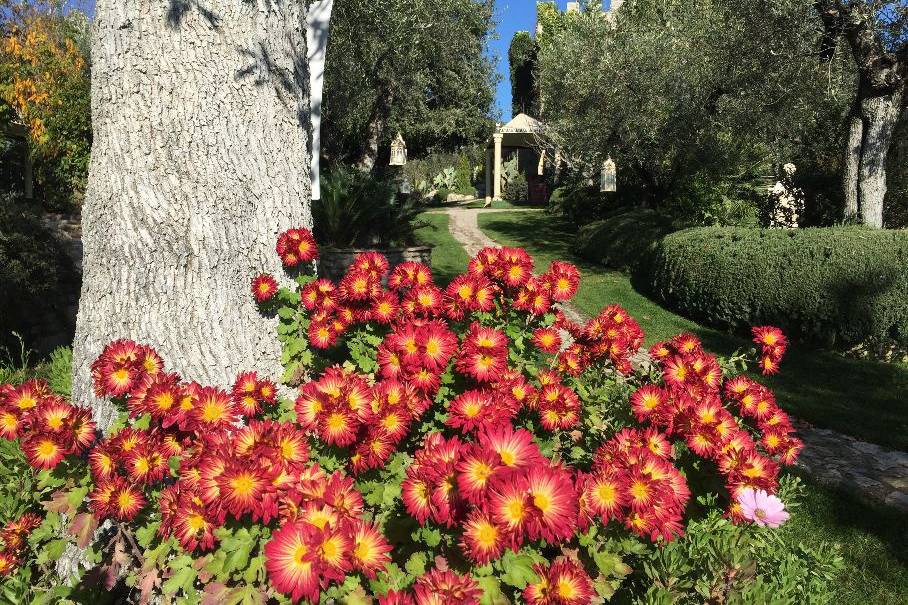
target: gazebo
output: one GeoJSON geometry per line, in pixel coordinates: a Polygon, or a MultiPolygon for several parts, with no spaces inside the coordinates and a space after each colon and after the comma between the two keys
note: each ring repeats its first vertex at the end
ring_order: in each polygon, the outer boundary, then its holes
{"type": "Polygon", "coordinates": [[[498,124],[487,148],[486,177],[486,200],[501,199],[502,189],[502,162],[504,149],[515,149],[518,154],[518,167],[538,166],[543,159],[539,149],[538,138],[544,131],[543,123],[521,112],[504,125],[498,124]],[[526,150],[522,155],[521,150],[526,150]]]}

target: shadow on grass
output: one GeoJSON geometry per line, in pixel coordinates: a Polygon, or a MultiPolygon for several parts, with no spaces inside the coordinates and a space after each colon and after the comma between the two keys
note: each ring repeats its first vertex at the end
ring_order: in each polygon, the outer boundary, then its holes
{"type": "Polygon", "coordinates": [[[835,542],[841,545],[846,566],[840,586],[840,603],[901,603],[908,590],[908,516],[886,507],[863,501],[846,490],[819,485],[804,475],[800,475],[807,487],[805,497],[793,511],[791,521],[780,530],[798,542],[814,545],[821,541],[835,542]]]}
{"type": "MultiPolygon", "coordinates": [[[[846,359],[834,353],[796,345],[789,350],[779,375],[757,378],[775,390],[782,406],[806,421],[888,447],[908,452],[908,367],[865,360],[846,359]]],[[[586,314],[593,315],[605,304],[619,303],[638,320],[646,333],[648,344],[684,331],[692,332],[700,338],[708,350],[726,356],[738,349],[750,348],[752,344],[748,336],[731,334],[703,326],[668,310],[641,292],[641,287],[624,274],[574,256],[572,246],[576,238],[576,228],[563,220],[543,213],[497,213],[479,216],[480,227],[501,244],[525,247],[537,260],[537,271],[542,271],[551,260],[562,258],[574,262],[584,275],[581,289],[574,301],[586,314]]]]}
{"type": "Polygon", "coordinates": [[[434,279],[437,285],[444,287],[458,275],[465,271],[469,259],[462,245],[454,239],[449,230],[449,217],[444,214],[434,214],[422,213],[419,218],[423,225],[414,232],[419,240],[427,245],[434,246],[432,254],[432,270],[434,279]]]}

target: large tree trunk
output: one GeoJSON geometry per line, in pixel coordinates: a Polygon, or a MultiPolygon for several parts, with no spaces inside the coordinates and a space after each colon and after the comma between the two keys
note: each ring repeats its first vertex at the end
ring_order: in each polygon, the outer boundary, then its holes
{"type": "Polygon", "coordinates": [[[834,56],[836,39],[840,34],[848,41],[859,76],[855,103],[849,116],[849,131],[846,143],[843,183],[846,218],[859,217],[862,223],[879,228],[883,226],[883,204],[886,191],[886,160],[894,128],[901,114],[908,72],[908,40],[889,39],[876,14],[894,10],[894,6],[872,6],[867,3],[850,0],[815,0],[814,4],[822,21],[825,33],[821,43],[821,57],[827,60],[834,56]]]}
{"type": "Polygon", "coordinates": [[[894,129],[901,113],[903,86],[890,93],[867,97],[861,100],[861,108],[864,121],[864,134],[861,146],[861,157],[859,179],[859,202],[861,221],[866,225],[878,228],[883,228],[883,205],[886,192],[886,161],[894,129]]]}
{"type": "Polygon", "coordinates": [[[859,210],[859,182],[862,144],[864,127],[859,102],[856,100],[848,117],[848,134],[846,139],[843,172],[843,189],[845,201],[844,216],[845,220],[854,220],[858,218],[859,210]]]}
{"type": "Polygon", "coordinates": [[[393,94],[388,87],[380,87],[369,123],[366,143],[361,157],[358,162],[360,169],[369,172],[374,170],[379,154],[379,147],[387,121],[390,116],[393,103],[393,94]]]}
{"type": "Polygon", "coordinates": [[[209,0],[204,6],[182,0],[148,2],[137,0],[98,0],[92,45],[92,110],[94,138],[86,200],[83,210],[84,276],[75,337],[73,399],[94,406],[99,425],[106,428],[112,416],[111,406],[93,397],[88,367],[109,340],[126,337],[155,346],[171,369],[190,379],[221,386],[230,385],[239,371],[247,369],[278,377],[280,352],[272,320],[261,317],[249,292],[250,279],[258,272],[282,273],[274,248],[277,233],[292,226],[310,226],[309,111],[304,2],[209,0]]]}

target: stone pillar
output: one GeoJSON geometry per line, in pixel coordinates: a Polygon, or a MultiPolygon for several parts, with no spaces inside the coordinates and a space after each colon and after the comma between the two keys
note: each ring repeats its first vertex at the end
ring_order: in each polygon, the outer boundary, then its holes
{"type": "Polygon", "coordinates": [[[502,145],[503,133],[496,133],[493,135],[494,143],[494,168],[493,191],[493,195],[494,199],[501,199],[501,181],[502,145]]]}
{"type": "Polygon", "coordinates": [[[486,150],[485,167],[486,165],[485,174],[485,198],[487,202],[491,202],[493,193],[492,188],[492,181],[493,161],[492,151],[487,148],[486,150]]]}

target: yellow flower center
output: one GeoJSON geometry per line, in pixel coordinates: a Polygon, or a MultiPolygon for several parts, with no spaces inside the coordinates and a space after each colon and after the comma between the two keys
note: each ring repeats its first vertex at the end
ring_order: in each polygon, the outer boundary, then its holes
{"type": "Polygon", "coordinates": [[[245,497],[251,495],[254,487],[254,482],[249,475],[242,475],[232,480],[231,485],[232,488],[237,495],[245,497]]]}
{"type": "Polygon", "coordinates": [[[199,514],[195,513],[190,515],[187,519],[187,524],[190,529],[193,533],[197,533],[205,528],[207,524],[204,518],[199,514]]]}
{"type": "Polygon", "coordinates": [[[297,564],[302,565],[307,563],[305,558],[308,553],[308,548],[305,544],[301,544],[294,550],[294,560],[297,564]]]}
{"type": "Polygon", "coordinates": [[[490,524],[483,524],[477,533],[477,542],[482,546],[486,548],[494,547],[497,541],[498,533],[496,527],[490,524]]]}
{"type": "Polygon", "coordinates": [[[617,492],[614,486],[610,484],[600,484],[596,490],[597,497],[600,501],[606,504],[611,504],[615,501],[617,492]]]}
{"type": "Polygon", "coordinates": [[[547,494],[541,493],[536,493],[533,498],[533,502],[535,507],[544,513],[548,511],[551,506],[551,500],[547,494]]]}
{"type": "Polygon", "coordinates": [[[642,500],[647,498],[649,493],[648,486],[644,483],[639,481],[635,481],[631,486],[630,491],[631,495],[637,500],[642,500]]]}
{"type": "Polygon", "coordinates": [[[557,594],[563,599],[568,600],[576,598],[577,594],[577,589],[573,584],[564,578],[560,578],[557,584],[557,594]]]}
{"type": "Polygon", "coordinates": [[[524,506],[522,502],[518,500],[514,500],[507,505],[507,514],[510,519],[514,521],[519,521],[523,519],[524,515],[524,506]]]}
{"type": "Polygon", "coordinates": [[[501,458],[503,463],[507,466],[514,466],[516,460],[516,456],[513,452],[506,450],[499,452],[501,458]]]}

